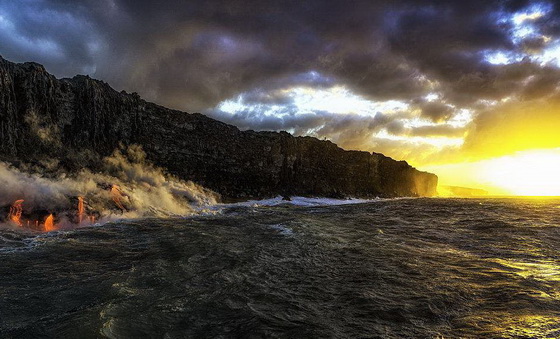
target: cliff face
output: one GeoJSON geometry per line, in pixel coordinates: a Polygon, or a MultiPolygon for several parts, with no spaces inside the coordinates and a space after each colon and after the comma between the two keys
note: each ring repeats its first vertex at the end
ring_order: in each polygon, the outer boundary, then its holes
{"type": "Polygon", "coordinates": [[[58,80],[37,63],[15,64],[0,58],[0,159],[17,165],[23,163],[45,167],[61,167],[71,171],[86,167],[95,169],[102,157],[109,154],[120,145],[140,144],[151,161],[181,178],[194,181],[221,194],[226,198],[254,198],[274,196],[278,194],[301,195],[370,197],[381,196],[431,196],[436,194],[437,177],[432,174],[418,171],[403,161],[396,161],[381,154],[356,151],[346,151],[331,142],[309,137],[294,137],[287,133],[243,131],[200,114],[190,114],[165,108],[142,100],[138,95],[116,92],[105,83],[83,76],[58,80]]]}

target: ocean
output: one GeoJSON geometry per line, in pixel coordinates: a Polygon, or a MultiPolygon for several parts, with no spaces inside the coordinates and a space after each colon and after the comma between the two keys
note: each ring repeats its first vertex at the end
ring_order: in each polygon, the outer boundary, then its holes
{"type": "Polygon", "coordinates": [[[363,201],[343,201],[296,198],[284,203],[280,199],[216,206],[197,215],[186,217],[131,219],[71,230],[42,233],[5,228],[0,229],[0,338],[403,338],[560,338],[560,199],[472,199],[426,198],[363,201]]]}

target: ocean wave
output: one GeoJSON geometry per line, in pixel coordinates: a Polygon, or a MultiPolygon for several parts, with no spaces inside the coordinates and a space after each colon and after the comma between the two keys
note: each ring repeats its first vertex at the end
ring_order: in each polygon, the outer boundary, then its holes
{"type": "Polygon", "coordinates": [[[281,196],[278,196],[274,198],[258,200],[250,200],[241,202],[225,204],[218,204],[214,206],[214,208],[233,207],[262,207],[284,205],[290,205],[307,207],[320,206],[331,206],[367,203],[386,200],[391,200],[389,199],[380,198],[370,199],[361,199],[355,198],[341,199],[314,197],[304,197],[298,196],[290,197],[288,201],[281,196]]]}

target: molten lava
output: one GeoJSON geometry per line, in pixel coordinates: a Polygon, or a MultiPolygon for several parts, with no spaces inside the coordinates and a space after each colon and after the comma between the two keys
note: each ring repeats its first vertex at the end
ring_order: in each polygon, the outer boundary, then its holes
{"type": "Polygon", "coordinates": [[[55,230],[54,219],[53,214],[51,214],[45,219],[44,226],[44,230],[47,232],[55,230]]]}
{"type": "Polygon", "coordinates": [[[8,216],[9,220],[10,220],[15,223],[19,226],[22,226],[21,218],[22,212],[22,204],[24,200],[20,199],[15,201],[10,208],[9,214],[8,216]]]}
{"type": "Polygon", "coordinates": [[[110,193],[113,201],[116,205],[119,208],[123,211],[125,211],[125,207],[123,206],[122,201],[123,197],[119,188],[117,185],[112,185],[110,193]]]}
{"type": "MultiPolygon", "coordinates": [[[[54,216],[52,213],[47,216],[41,224],[39,220],[35,220],[23,217],[23,199],[18,199],[10,207],[7,219],[11,222],[19,226],[38,231],[43,231],[47,232],[59,229],[59,225],[55,224],[54,216]]],[[[88,215],[86,212],[84,197],[78,196],[77,214],[78,226],[85,222],[86,223],[94,224],[96,220],[95,215],[88,215]]],[[[125,211],[125,209],[121,202],[122,196],[117,186],[115,186],[111,191],[112,198],[119,208],[125,211]]],[[[64,220],[65,216],[64,211],[62,217],[64,220]]],[[[36,213],[31,215],[39,216],[36,213]]]]}
{"type": "MultiPolygon", "coordinates": [[[[8,215],[8,219],[19,226],[24,228],[24,222],[28,228],[32,227],[31,226],[31,220],[22,220],[23,206],[24,199],[19,199],[14,202],[11,207],[8,215]]],[[[43,226],[43,230],[48,232],[56,229],[56,226],[54,222],[54,217],[51,213],[45,220],[43,226]]],[[[40,230],[39,223],[36,219],[34,225],[34,230],[40,230]]]]}
{"type": "Polygon", "coordinates": [[[78,220],[79,224],[81,224],[85,213],[83,197],[79,196],[78,199],[78,220]]]}

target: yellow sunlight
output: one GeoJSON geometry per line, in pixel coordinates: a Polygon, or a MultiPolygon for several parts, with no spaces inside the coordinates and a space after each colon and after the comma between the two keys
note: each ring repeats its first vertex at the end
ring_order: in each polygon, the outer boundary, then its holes
{"type": "Polygon", "coordinates": [[[440,185],[450,185],[477,188],[487,190],[490,195],[546,196],[560,196],[560,148],[526,151],[518,152],[508,156],[474,162],[445,165],[430,166],[424,169],[431,171],[439,176],[440,185]]]}
{"type": "Polygon", "coordinates": [[[483,163],[480,170],[480,174],[483,180],[503,189],[514,195],[533,196],[560,196],[560,151],[556,150],[540,150],[536,151],[519,152],[514,155],[493,159],[483,163]]]}

